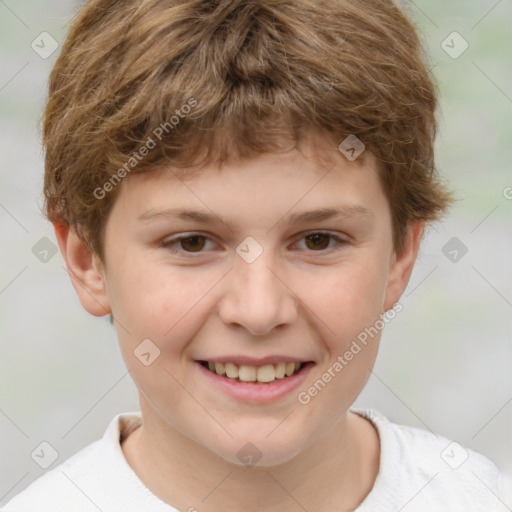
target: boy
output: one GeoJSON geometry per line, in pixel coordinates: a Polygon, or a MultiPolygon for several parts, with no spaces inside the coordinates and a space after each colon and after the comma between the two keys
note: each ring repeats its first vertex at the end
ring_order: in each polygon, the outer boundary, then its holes
{"type": "Polygon", "coordinates": [[[398,301],[409,280],[425,224],[440,217],[451,200],[434,173],[435,93],[414,27],[391,0],[197,1],[92,0],[86,4],[74,22],[53,71],[44,122],[46,215],[54,223],[58,244],[83,307],[94,316],[112,315],[124,360],[139,390],[141,413],[124,413],[114,417],[103,437],[39,479],[4,507],[5,512],[24,511],[281,511],[498,511],[498,472],[494,464],[472,450],[458,468],[448,466],[440,454],[459,447],[446,439],[418,429],[395,425],[376,411],[350,409],[371,374],[383,325],[402,308],[398,301]]]}

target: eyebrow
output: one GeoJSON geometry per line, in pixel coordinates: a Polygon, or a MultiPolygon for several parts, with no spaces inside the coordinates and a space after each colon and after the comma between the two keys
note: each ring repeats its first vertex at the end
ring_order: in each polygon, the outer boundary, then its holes
{"type": "MultiPolygon", "coordinates": [[[[360,217],[374,218],[371,211],[359,205],[344,205],[336,208],[324,208],[300,212],[289,215],[284,222],[288,225],[292,225],[310,222],[316,222],[335,218],[360,217]]],[[[170,209],[158,210],[152,209],[147,211],[138,217],[139,221],[146,222],[156,219],[172,219],[199,222],[208,225],[213,225],[224,224],[229,226],[229,222],[227,222],[217,215],[203,211],[180,208],[168,208],[170,209]]],[[[282,221],[284,217],[276,223],[276,224],[282,221]]]]}

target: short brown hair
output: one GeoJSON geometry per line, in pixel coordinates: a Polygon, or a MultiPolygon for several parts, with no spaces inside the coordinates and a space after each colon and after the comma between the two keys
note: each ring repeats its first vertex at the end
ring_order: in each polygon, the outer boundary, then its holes
{"type": "Polygon", "coordinates": [[[221,164],[233,156],[244,158],[279,149],[278,134],[285,135],[297,144],[310,128],[327,132],[341,140],[355,134],[378,161],[380,178],[391,207],[395,250],[401,251],[406,227],[415,220],[435,221],[450,203],[450,196],[436,175],[433,147],[436,131],[437,94],[418,35],[408,16],[390,0],[90,0],[75,18],[50,77],[49,96],[44,116],[43,141],[45,148],[44,213],[51,222],[64,222],[74,227],[93,251],[103,260],[103,231],[118,190],[113,179],[123,177],[129,172],[145,172],[167,163],[184,169],[196,162],[221,164]],[[141,150],[153,140],[150,151],[141,150]]]}

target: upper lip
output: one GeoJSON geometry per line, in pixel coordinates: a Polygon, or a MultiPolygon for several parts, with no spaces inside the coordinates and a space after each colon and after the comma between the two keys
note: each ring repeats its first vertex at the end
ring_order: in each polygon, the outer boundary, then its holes
{"type": "Polygon", "coordinates": [[[304,359],[294,356],[276,355],[272,355],[261,358],[258,358],[240,355],[234,355],[232,356],[220,356],[202,359],[198,361],[205,361],[215,363],[233,363],[238,366],[242,365],[255,366],[261,366],[271,364],[277,364],[281,362],[296,362],[305,363],[311,360],[304,359]]]}

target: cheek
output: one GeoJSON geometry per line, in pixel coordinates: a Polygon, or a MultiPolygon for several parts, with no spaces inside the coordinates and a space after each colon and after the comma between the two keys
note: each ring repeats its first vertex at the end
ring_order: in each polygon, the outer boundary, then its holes
{"type": "Polygon", "coordinates": [[[335,273],[331,273],[323,279],[317,280],[315,287],[309,282],[307,305],[318,315],[320,335],[325,351],[325,359],[321,361],[320,378],[325,374],[325,392],[322,382],[317,387],[323,397],[315,401],[319,407],[325,401],[331,402],[333,417],[340,413],[354,401],[369,377],[377,355],[382,325],[379,317],[384,311],[384,301],[386,278],[385,268],[378,258],[361,257],[358,262],[340,269],[335,273]]]}
{"type": "MultiPolygon", "coordinates": [[[[198,332],[208,320],[215,294],[215,285],[223,275],[213,271],[201,271],[197,268],[176,267],[157,265],[139,272],[135,263],[125,269],[119,268],[115,278],[116,285],[113,293],[115,300],[112,309],[118,322],[116,326],[122,354],[127,367],[134,369],[133,377],[143,389],[156,385],[159,380],[167,386],[174,387],[170,377],[163,369],[182,366],[184,372],[189,364],[187,347],[196,337],[198,332]],[[142,366],[140,361],[136,357],[142,342],[148,339],[156,346],[155,353],[159,353],[158,357],[149,369],[142,366]]],[[[175,387],[174,396],[179,396],[179,387],[175,387]]]]}
{"type": "Polygon", "coordinates": [[[138,259],[133,258],[123,266],[118,267],[112,277],[113,286],[109,294],[112,299],[112,308],[121,322],[123,318],[125,324],[141,334],[146,330],[161,339],[194,311],[200,309],[201,299],[205,297],[215,282],[215,276],[213,272],[201,272],[196,268],[174,267],[155,262],[151,265],[142,257],[138,259]]]}
{"type": "Polygon", "coordinates": [[[333,347],[342,349],[348,341],[357,336],[364,328],[374,324],[384,309],[384,303],[387,274],[383,265],[377,261],[372,261],[368,258],[360,258],[357,263],[340,266],[337,270],[329,269],[323,277],[309,281],[306,285],[305,303],[313,310],[325,327],[326,338],[330,340],[333,347]]]}
{"type": "Polygon", "coordinates": [[[326,365],[335,376],[329,385],[338,400],[344,395],[347,400],[345,405],[350,405],[364,386],[371,372],[377,355],[382,328],[381,314],[384,313],[384,301],[387,273],[383,264],[375,258],[373,262],[367,261],[355,266],[345,275],[340,275],[333,285],[333,304],[329,312],[331,316],[326,320],[334,332],[327,335],[330,360],[326,365]]]}
{"type": "Polygon", "coordinates": [[[221,276],[217,271],[199,271],[195,269],[180,270],[178,269],[168,273],[163,277],[150,283],[145,283],[144,288],[139,297],[139,301],[143,300],[147,319],[142,317],[141,321],[150,326],[152,332],[161,339],[163,343],[181,347],[193,339],[195,333],[205,322],[210,311],[212,299],[215,295],[215,285],[221,276]]]}
{"type": "Polygon", "coordinates": [[[364,387],[370,376],[377,355],[381,331],[375,327],[383,310],[385,283],[385,275],[377,265],[362,264],[353,266],[345,272],[340,272],[326,280],[323,293],[319,287],[311,288],[316,290],[315,294],[309,293],[311,301],[307,303],[320,318],[318,325],[325,355],[314,377],[299,391],[298,400],[311,422],[317,422],[319,432],[336,422],[354,402],[364,387]]]}
{"type": "MultiPolygon", "coordinates": [[[[183,351],[204,322],[207,315],[205,298],[215,282],[213,272],[207,277],[197,272],[159,265],[140,267],[133,259],[123,267],[119,266],[112,275],[113,287],[112,291],[114,316],[119,321],[116,325],[122,356],[136,385],[154,407],[163,410],[174,408],[186,407],[189,401],[174,376],[183,355],[183,351]],[[149,362],[141,356],[145,353],[149,353],[149,362]]],[[[189,362],[184,362],[183,371],[189,362]]]]}

